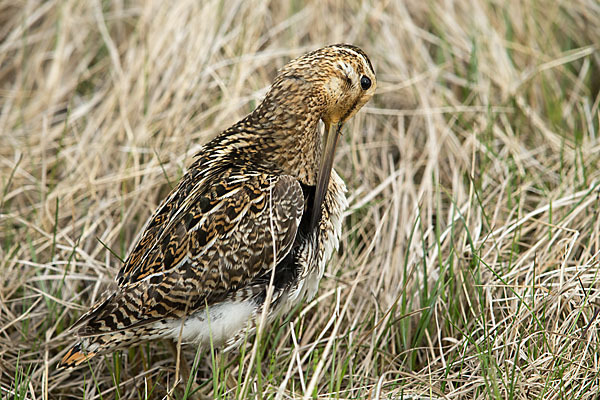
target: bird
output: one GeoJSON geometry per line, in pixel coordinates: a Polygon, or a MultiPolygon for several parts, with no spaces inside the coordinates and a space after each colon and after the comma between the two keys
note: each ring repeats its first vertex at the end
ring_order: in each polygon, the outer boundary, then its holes
{"type": "Polygon", "coordinates": [[[327,262],[339,245],[343,215],[348,206],[345,183],[333,168],[334,155],[343,126],[373,96],[377,84],[372,62],[361,48],[348,44],[336,44],[317,49],[292,60],[280,69],[262,101],[254,111],[201,147],[181,180],[150,217],[116,277],[116,288],[106,294],[68,329],[78,340],[62,357],[58,368],[75,368],[93,357],[151,340],[170,339],[200,346],[210,344],[228,349],[237,347],[246,336],[256,331],[258,317],[264,312],[268,324],[303,300],[308,301],[315,296],[327,262]]]}

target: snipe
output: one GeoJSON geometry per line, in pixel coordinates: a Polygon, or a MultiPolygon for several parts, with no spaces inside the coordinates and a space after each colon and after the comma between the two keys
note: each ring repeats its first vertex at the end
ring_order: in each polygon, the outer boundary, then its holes
{"type": "Polygon", "coordinates": [[[347,206],[344,184],[332,167],[336,145],[343,125],[370,99],[376,88],[375,73],[367,55],[355,46],[339,44],[316,50],[290,62],[281,69],[262,103],[250,114],[204,146],[180,183],[162,203],[147,223],[139,241],[126,260],[117,277],[118,287],[81,317],[73,327],[80,340],[62,359],[60,367],[73,367],[98,354],[102,354],[146,340],[171,338],[202,345],[212,340],[214,344],[233,346],[255,327],[256,316],[264,309],[269,283],[274,283],[266,320],[271,320],[279,313],[287,312],[302,299],[314,297],[326,263],[338,245],[343,212],[347,206]],[[319,129],[320,119],[325,123],[324,134],[319,129]]]}

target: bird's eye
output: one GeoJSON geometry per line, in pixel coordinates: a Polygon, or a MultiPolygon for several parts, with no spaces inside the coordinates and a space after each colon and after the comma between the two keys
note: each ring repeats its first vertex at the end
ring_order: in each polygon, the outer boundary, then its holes
{"type": "Polygon", "coordinates": [[[365,90],[369,89],[371,86],[371,81],[368,77],[363,75],[360,82],[361,84],[362,89],[365,90]]]}

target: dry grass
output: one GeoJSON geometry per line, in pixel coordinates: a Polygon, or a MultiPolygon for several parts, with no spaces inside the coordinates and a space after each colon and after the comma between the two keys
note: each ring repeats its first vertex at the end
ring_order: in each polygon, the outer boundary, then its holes
{"type": "MultiPolygon", "coordinates": [[[[121,263],[107,248],[124,258],[144,222],[185,169],[197,147],[253,109],[279,67],[292,57],[331,42],[360,44],[371,57],[379,77],[378,94],[347,127],[336,167],[350,188],[351,205],[339,254],[331,261],[315,301],[283,319],[293,322],[272,328],[257,344],[256,361],[250,362],[251,345],[240,354],[219,354],[206,349],[199,354],[198,381],[210,397],[302,398],[365,398],[526,399],[593,399],[600,390],[599,312],[600,192],[599,90],[600,86],[600,7],[596,0],[345,2],[340,1],[302,2],[216,1],[0,1],[0,276],[0,399],[72,398],[87,399],[186,397],[174,384],[174,360],[164,343],[153,343],[100,359],[70,374],[54,370],[61,353],[74,339],[65,330],[108,286],[121,263]]],[[[188,359],[194,359],[195,348],[186,348],[188,359]]]]}

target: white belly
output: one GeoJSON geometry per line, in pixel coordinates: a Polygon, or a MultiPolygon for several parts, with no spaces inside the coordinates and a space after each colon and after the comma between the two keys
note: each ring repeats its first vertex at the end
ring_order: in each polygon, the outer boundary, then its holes
{"type": "Polygon", "coordinates": [[[215,346],[221,345],[247,327],[254,317],[257,306],[252,300],[237,302],[224,302],[210,306],[207,310],[200,311],[187,317],[182,324],[182,320],[173,321],[166,324],[165,334],[177,341],[181,335],[183,343],[209,344],[212,342],[215,346]]]}

